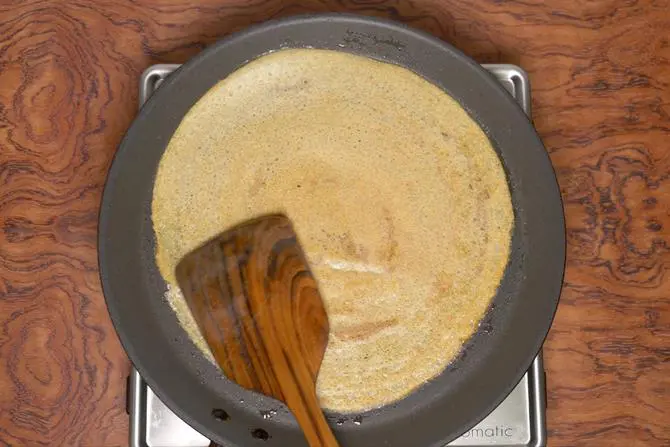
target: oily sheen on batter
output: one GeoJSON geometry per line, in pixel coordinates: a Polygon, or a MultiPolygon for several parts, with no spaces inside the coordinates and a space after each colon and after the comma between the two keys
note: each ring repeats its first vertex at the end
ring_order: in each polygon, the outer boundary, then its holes
{"type": "Polygon", "coordinates": [[[464,341],[473,334],[497,289],[509,256],[513,211],[506,177],[500,161],[484,132],[448,94],[405,68],[342,52],[310,49],[291,49],[273,53],[252,61],[220,82],[192,107],[174,134],[160,163],[153,192],[152,215],[157,244],[157,263],[170,288],[166,296],[187,331],[202,350],[208,351],[175,283],[174,269],[181,257],[213,236],[239,222],[266,213],[284,212],[292,219],[320,287],[330,321],[331,336],[316,386],[322,407],[343,412],[361,411],[396,401],[440,373],[458,353],[464,341]]]}

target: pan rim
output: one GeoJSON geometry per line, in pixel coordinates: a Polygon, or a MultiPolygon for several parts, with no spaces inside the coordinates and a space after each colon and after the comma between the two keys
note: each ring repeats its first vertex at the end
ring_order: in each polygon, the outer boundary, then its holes
{"type": "MultiPolygon", "coordinates": [[[[220,442],[231,442],[221,436],[220,430],[212,429],[213,423],[204,423],[181,409],[183,405],[173,400],[165,385],[166,380],[155,380],[149,368],[145,368],[143,356],[138,353],[132,339],[128,334],[122,310],[118,306],[118,300],[114,298],[117,286],[110,281],[109,273],[112,268],[108,259],[114,246],[105,237],[109,232],[110,210],[119,208],[111,203],[115,189],[114,182],[120,177],[121,160],[133,145],[130,141],[141,128],[141,118],[158,107],[159,99],[163,104],[169,92],[169,85],[177,85],[184,73],[192,72],[209,57],[226,46],[237,43],[258,33],[270,32],[277,27],[330,23],[362,24],[381,30],[391,30],[450,52],[465,66],[472,67],[472,74],[477,74],[480,83],[489,82],[488,88],[502,92],[510,110],[516,109],[523,116],[535,139],[535,148],[544,149],[534,130],[516,104],[496,81],[491,78],[487,81],[484,70],[460,52],[447,44],[431,36],[392,21],[348,14],[320,14],[298,16],[263,23],[230,36],[213,45],[188,62],[168,79],[158,93],[152,97],[133,123],[117,152],[106,183],[100,211],[99,252],[100,273],[107,305],[121,342],[138,369],[161,399],[180,416],[192,425],[220,442]]],[[[525,359],[525,368],[519,367],[514,379],[500,393],[500,399],[493,399],[482,414],[468,418],[470,426],[483,417],[499,403],[516,384],[532,361],[545,338],[555,312],[563,277],[565,260],[565,242],[563,210],[554,174],[545,151],[545,160],[551,174],[548,184],[553,178],[553,192],[551,185],[546,186],[551,194],[547,202],[553,202],[554,209],[550,216],[559,219],[549,227],[555,239],[552,245],[556,250],[552,264],[558,267],[552,275],[553,283],[549,285],[551,298],[545,299],[545,308],[549,310],[535,325],[546,327],[535,334],[525,359]],[[556,204],[561,211],[556,213],[556,204]]],[[[461,433],[452,433],[442,438],[434,445],[442,445],[461,433]]]]}

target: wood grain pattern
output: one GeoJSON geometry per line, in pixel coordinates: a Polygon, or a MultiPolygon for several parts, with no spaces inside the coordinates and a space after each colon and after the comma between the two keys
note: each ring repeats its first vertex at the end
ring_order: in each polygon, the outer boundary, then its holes
{"type": "Polygon", "coordinates": [[[198,325],[217,362],[227,377],[244,388],[272,397],[285,403],[296,418],[310,447],[338,447],[337,442],[321,409],[316,393],[316,382],[328,341],[329,328],[328,319],[318,288],[290,220],[284,215],[269,215],[246,222],[226,231],[185,256],[176,267],[176,277],[198,325]]]}
{"type": "Polygon", "coordinates": [[[0,2],[0,359],[0,444],[19,446],[118,446],[127,444],[127,420],[123,409],[128,365],[106,313],[97,273],[95,240],[97,211],[105,175],[117,145],[136,112],[138,75],[152,63],[185,61],[220,36],[267,18],[311,11],[351,11],[401,20],[453,43],[481,62],[519,63],[531,74],[535,123],[557,170],[566,212],[569,243],[565,290],[546,349],[550,446],[670,446],[670,119],[670,2],[666,0],[561,0],[469,0],[150,0],[133,2],[118,0],[33,0],[0,2]]]}

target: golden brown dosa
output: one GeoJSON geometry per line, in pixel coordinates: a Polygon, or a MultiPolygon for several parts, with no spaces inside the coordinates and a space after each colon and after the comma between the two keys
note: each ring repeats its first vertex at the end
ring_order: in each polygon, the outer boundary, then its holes
{"type": "Polygon", "coordinates": [[[363,410],[396,401],[441,372],[459,351],[465,339],[474,332],[498,286],[508,259],[514,212],[502,164],[483,131],[453,99],[442,90],[407,69],[342,52],[308,49],[291,49],[269,54],[245,65],[212,88],[185,116],[160,161],[153,194],[152,214],[157,243],[157,263],[164,278],[172,285],[167,297],[187,331],[202,350],[208,352],[176,285],[173,269],[182,256],[216,234],[241,221],[266,213],[285,212],[292,220],[315,273],[329,314],[331,335],[318,381],[318,393],[323,407],[344,412],[363,410]]]}

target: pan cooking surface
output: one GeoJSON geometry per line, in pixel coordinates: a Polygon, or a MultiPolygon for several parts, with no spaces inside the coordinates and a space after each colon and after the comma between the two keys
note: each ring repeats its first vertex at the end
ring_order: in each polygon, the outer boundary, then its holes
{"type": "Polygon", "coordinates": [[[185,328],[199,347],[206,346],[172,274],[179,259],[224,229],[260,215],[283,212],[293,221],[327,306],[330,323],[330,340],[319,373],[317,390],[322,407],[346,413],[362,411],[395,402],[442,371],[476,329],[496,291],[508,261],[514,215],[503,165],[483,131],[454,100],[434,85],[402,67],[338,51],[310,49],[293,49],[274,52],[252,61],[216,85],[188,111],[162,157],[153,189],[152,218],[156,239],[157,263],[163,277],[172,284],[167,297],[185,328]]]}

